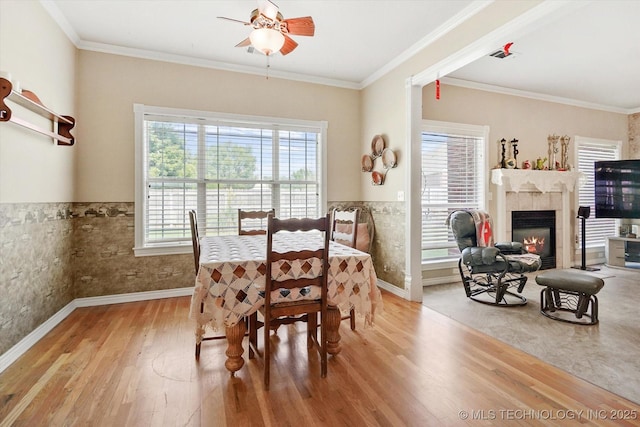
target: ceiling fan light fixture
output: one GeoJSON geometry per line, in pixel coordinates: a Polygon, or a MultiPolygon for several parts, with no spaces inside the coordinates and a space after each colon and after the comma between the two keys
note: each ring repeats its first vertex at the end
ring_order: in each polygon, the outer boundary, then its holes
{"type": "Polygon", "coordinates": [[[280,50],[283,46],[285,42],[285,38],[283,34],[276,30],[268,28],[258,28],[260,29],[255,29],[250,33],[249,37],[252,46],[268,56],[280,50]]]}

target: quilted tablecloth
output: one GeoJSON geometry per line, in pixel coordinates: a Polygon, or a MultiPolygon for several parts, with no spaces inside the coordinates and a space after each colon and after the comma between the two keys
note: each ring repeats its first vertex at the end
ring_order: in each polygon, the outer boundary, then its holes
{"type": "MultiPolygon", "coordinates": [[[[246,316],[258,310],[264,303],[264,286],[266,267],[266,236],[234,236],[205,237],[201,239],[200,269],[197,276],[191,304],[191,317],[196,319],[198,326],[196,334],[199,342],[205,327],[215,329],[233,326],[246,316]],[[204,303],[204,310],[200,310],[200,305],[204,303]]],[[[352,248],[330,241],[329,257],[328,292],[329,304],[337,306],[344,314],[353,307],[357,313],[363,316],[366,324],[372,324],[374,312],[382,308],[381,295],[377,285],[377,279],[370,255],[352,248]]],[[[310,236],[306,233],[281,233],[274,235],[274,250],[280,251],[289,250],[313,249],[322,244],[320,234],[310,236]]],[[[272,302],[285,301],[298,297],[295,293],[274,291],[272,295],[272,302]]],[[[305,268],[293,265],[287,274],[291,277],[298,277],[304,274],[305,268]]],[[[312,289],[305,289],[306,298],[316,298],[320,295],[312,289]]]]}

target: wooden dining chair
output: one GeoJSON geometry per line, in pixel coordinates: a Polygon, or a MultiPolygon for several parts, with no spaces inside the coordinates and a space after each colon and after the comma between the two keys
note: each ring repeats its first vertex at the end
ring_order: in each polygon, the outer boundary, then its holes
{"type": "Polygon", "coordinates": [[[341,210],[336,208],[332,210],[331,221],[331,240],[335,241],[344,245],[355,248],[357,235],[359,208],[345,210],[341,210]]]}
{"type": "MultiPolygon", "coordinates": [[[[332,210],[331,219],[331,240],[350,247],[355,248],[356,244],[358,226],[359,208],[343,210],[336,208],[332,210]]],[[[351,308],[349,314],[342,317],[342,321],[349,319],[351,331],[356,329],[355,316],[355,312],[354,308],[351,308]]]]}
{"type": "Polygon", "coordinates": [[[326,327],[329,251],[330,215],[316,219],[278,219],[269,214],[268,221],[265,286],[265,304],[260,310],[264,322],[258,322],[257,312],[249,317],[249,357],[253,359],[254,353],[261,354],[257,344],[257,330],[262,326],[264,334],[264,348],[262,354],[264,361],[264,388],[269,389],[271,350],[270,331],[281,325],[302,322],[307,322],[307,344],[309,348],[315,347],[319,351],[321,360],[321,377],[327,377],[327,342],[326,327]],[[318,248],[287,248],[283,250],[274,247],[273,238],[277,232],[321,232],[323,237],[318,248]],[[320,340],[317,335],[318,323],[318,313],[320,313],[320,340]]]}
{"type": "Polygon", "coordinates": [[[266,223],[266,220],[269,214],[275,216],[275,208],[267,211],[258,210],[260,211],[250,211],[238,209],[238,235],[259,235],[266,234],[266,230],[264,227],[266,223]],[[246,228],[250,225],[253,228],[246,228]]]}
{"type": "MultiPolygon", "coordinates": [[[[190,210],[189,214],[192,242],[196,276],[197,276],[200,264],[199,262],[200,256],[200,236],[198,230],[197,215],[195,210],[190,210]]],[[[214,336],[204,337],[203,336],[202,341],[209,340],[226,339],[226,335],[218,335],[214,336]]],[[[195,356],[196,360],[199,360],[201,349],[201,342],[196,344],[195,351],[195,356]]],[[[202,314],[204,311],[204,302],[201,302],[200,307],[200,313],[202,314]]]]}

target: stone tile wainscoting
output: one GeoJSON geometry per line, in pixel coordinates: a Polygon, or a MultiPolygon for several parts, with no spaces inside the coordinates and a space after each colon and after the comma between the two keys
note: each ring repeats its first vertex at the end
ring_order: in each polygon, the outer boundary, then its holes
{"type": "Polygon", "coordinates": [[[73,227],[71,219],[71,206],[67,203],[41,203],[37,204],[0,204],[0,354],[2,354],[74,299],[73,278],[73,227]]]}
{"type": "Polygon", "coordinates": [[[193,258],[192,254],[163,256],[135,257],[133,251],[134,243],[134,203],[118,203],[106,204],[102,203],[88,204],[77,203],[73,205],[74,227],[74,278],[75,298],[109,295],[134,292],[171,289],[181,287],[193,287],[194,281],[193,258]]]}
{"type": "Polygon", "coordinates": [[[371,213],[375,227],[375,233],[371,253],[376,273],[378,278],[400,289],[404,289],[405,275],[405,202],[329,202],[328,207],[329,211],[336,207],[340,208],[359,207],[367,210],[371,213]]]}
{"type": "MultiPolygon", "coordinates": [[[[139,292],[172,289],[193,286],[193,260],[191,254],[163,256],[135,257],[133,252],[134,242],[134,204],[130,202],[117,203],[34,203],[0,204],[0,295],[2,295],[0,313],[0,356],[76,298],[96,297],[139,292]]],[[[377,274],[380,279],[400,288],[404,286],[405,253],[404,232],[405,212],[404,203],[384,202],[331,202],[329,207],[360,206],[370,210],[376,229],[371,252],[377,274]]]]}
{"type": "Polygon", "coordinates": [[[629,158],[632,159],[640,159],[640,113],[636,113],[629,116],[629,158]]]}
{"type": "Polygon", "coordinates": [[[137,257],[133,255],[134,239],[134,203],[35,203],[31,204],[0,204],[0,294],[2,298],[0,313],[0,354],[4,353],[48,319],[76,298],[91,297],[186,287],[192,287],[194,274],[192,255],[137,257]]]}

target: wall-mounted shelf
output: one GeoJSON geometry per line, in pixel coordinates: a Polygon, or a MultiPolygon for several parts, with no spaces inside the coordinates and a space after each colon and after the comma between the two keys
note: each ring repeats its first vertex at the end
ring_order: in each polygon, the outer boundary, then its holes
{"type": "Polygon", "coordinates": [[[52,138],[60,145],[72,146],[75,142],[75,138],[70,134],[71,130],[75,125],[75,119],[70,116],[63,116],[56,113],[44,106],[32,92],[24,91],[23,94],[13,90],[11,81],[4,78],[0,77],[0,122],[12,122],[52,138]],[[53,130],[44,129],[28,121],[15,116],[10,108],[5,102],[7,100],[13,102],[51,121],[53,126],[53,130]]]}

